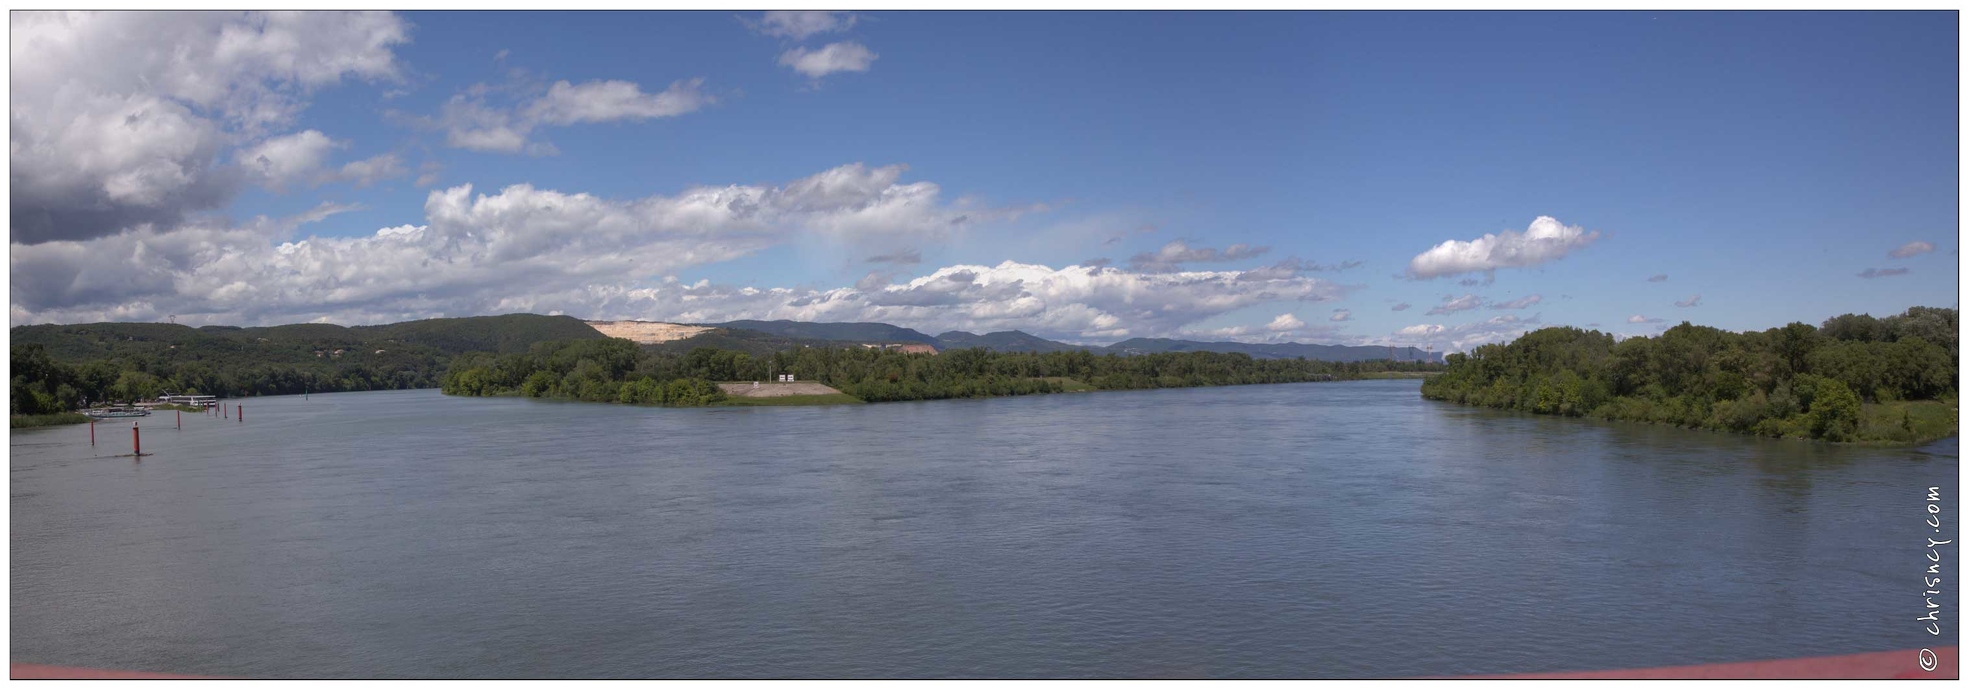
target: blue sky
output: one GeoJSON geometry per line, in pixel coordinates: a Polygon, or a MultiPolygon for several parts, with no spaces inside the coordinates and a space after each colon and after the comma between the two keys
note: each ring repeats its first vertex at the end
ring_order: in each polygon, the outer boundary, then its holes
{"type": "Polygon", "coordinates": [[[262,64],[327,65],[316,70],[254,67],[214,50],[204,67],[223,94],[85,73],[133,52],[108,18],[14,18],[16,139],[87,148],[21,117],[75,122],[64,88],[182,105],[187,122],[211,122],[210,150],[157,155],[215,181],[135,196],[129,221],[76,230],[71,222],[25,239],[20,218],[116,199],[116,170],[76,170],[15,154],[15,186],[49,190],[14,202],[14,322],[117,319],[207,322],[376,321],[523,310],[601,318],[882,320],[927,331],[1020,329],[1081,343],[1147,336],[1415,344],[1455,350],[1554,323],[1639,335],[1681,321],[1754,330],[1848,312],[1896,313],[1911,305],[1954,306],[1957,292],[1957,27],[1953,13],[1160,13],[873,12],[773,19],[754,13],[441,13],[266,22],[247,16],[193,17],[141,40],[200,47],[227,33],[342,35],[336,45],[263,48],[262,64]],[[1542,215],[1578,231],[1535,247],[1450,246],[1459,274],[1419,258],[1440,244],[1526,231],[1542,215]],[[694,189],[734,187],[765,200],[766,216],[662,215],[694,189]],[[312,131],[320,136],[283,178],[225,178],[267,143],[312,131]],[[464,105],[517,122],[541,112],[518,146],[461,145],[464,105]],[[868,196],[796,204],[772,195],[832,170],[868,196]],[[463,184],[493,202],[433,217],[432,199],[463,184]],[[844,45],[832,72],[800,74],[786,57],[844,45]],[[378,229],[424,225],[418,248],[379,245],[378,229]],[[539,107],[559,81],[584,99],[576,110],[539,107]],[[629,100],[601,98],[603,82],[634,84],[629,100]],[[66,51],[23,51],[24,37],[60,42],[66,51]],[[583,223],[622,224],[603,238],[579,235],[583,223]],[[1160,251],[1180,259],[1155,266],[1129,259],[1160,251]],[[541,192],[591,195],[591,210],[541,192]],[[101,262],[145,262],[138,278],[101,262]],[[868,263],[881,255],[921,257],[918,263],[868,263]],[[377,161],[368,178],[341,166],[377,161]],[[649,99],[669,89],[690,105],[649,99]],[[1932,250],[1890,259],[1913,242],[1932,250]]]}

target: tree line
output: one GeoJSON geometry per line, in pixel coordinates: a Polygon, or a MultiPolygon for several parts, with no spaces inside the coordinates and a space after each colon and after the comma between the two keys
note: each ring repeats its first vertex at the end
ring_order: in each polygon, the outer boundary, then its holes
{"type": "Polygon", "coordinates": [[[692,406],[716,404],[722,399],[713,381],[772,381],[781,373],[824,384],[868,402],[1000,396],[1063,392],[1068,378],[1098,389],[1134,389],[1312,381],[1356,378],[1367,373],[1395,371],[1415,372],[1440,370],[1441,364],[1379,361],[1339,363],[1298,359],[1256,359],[1244,354],[1192,352],[1126,356],[1073,351],[1042,353],[999,352],[983,349],[955,349],[932,355],[853,347],[807,347],[760,356],[715,348],[696,348],[684,354],[639,347],[626,340],[610,339],[538,344],[529,352],[503,355],[476,353],[455,358],[441,385],[445,393],[457,395],[517,395],[608,402],[692,406]]]}
{"type": "Polygon", "coordinates": [[[1917,307],[1888,318],[1846,314],[1818,326],[1797,322],[1760,332],[1732,332],[1685,322],[1654,337],[1615,338],[1602,332],[1560,326],[1527,333],[1511,343],[1487,345],[1446,357],[1447,370],[1422,384],[1422,395],[1430,399],[1539,413],[1661,423],[1778,437],[1805,437],[1838,441],[1913,441],[1954,432],[1952,412],[1946,428],[1917,429],[1916,412],[1939,415],[1939,410],[1908,405],[1912,401],[1954,401],[1957,395],[1957,310],[1917,307]],[[1866,414],[1884,407],[1898,409],[1897,417],[1866,414]]]}
{"type": "Polygon", "coordinates": [[[317,362],[296,364],[245,357],[221,359],[173,359],[137,354],[69,363],[54,360],[41,343],[11,346],[10,361],[12,368],[10,412],[15,415],[47,414],[75,410],[87,404],[149,400],[165,394],[215,395],[223,397],[416,388],[436,386],[442,370],[442,358],[428,353],[408,353],[388,358],[368,353],[367,361],[338,361],[325,354],[317,362]]]}

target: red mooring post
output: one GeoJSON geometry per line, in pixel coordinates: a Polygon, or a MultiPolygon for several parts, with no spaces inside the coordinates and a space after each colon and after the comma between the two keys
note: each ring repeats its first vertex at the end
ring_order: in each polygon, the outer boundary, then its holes
{"type": "Polygon", "coordinates": [[[182,410],[176,412],[176,427],[181,430],[182,427],[182,410]]]}
{"type": "Polygon", "coordinates": [[[132,430],[133,438],[133,450],[134,456],[140,458],[142,454],[141,451],[140,438],[138,424],[133,422],[132,430]]]}
{"type": "Polygon", "coordinates": [[[243,405],[237,408],[237,421],[243,424],[243,405]]]}
{"type": "Polygon", "coordinates": [[[90,432],[90,443],[93,447],[95,444],[95,433],[94,431],[96,423],[93,419],[89,424],[90,432]]]}

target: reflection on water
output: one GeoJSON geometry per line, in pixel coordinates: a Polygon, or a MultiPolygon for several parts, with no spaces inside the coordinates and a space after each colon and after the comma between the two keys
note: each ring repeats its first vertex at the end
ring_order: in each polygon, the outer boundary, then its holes
{"type": "Polygon", "coordinates": [[[1943,486],[1949,529],[1955,524],[1956,441],[1915,449],[1864,449],[1478,410],[1419,400],[1415,381],[1369,381],[811,408],[670,410],[392,392],[249,400],[251,422],[186,417],[186,429],[146,431],[143,462],[117,457],[128,437],[71,427],[11,434],[12,657],[19,661],[245,676],[847,677],[1382,677],[1633,667],[1875,651],[1941,644],[1918,627],[1925,487],[1943,486]]]}

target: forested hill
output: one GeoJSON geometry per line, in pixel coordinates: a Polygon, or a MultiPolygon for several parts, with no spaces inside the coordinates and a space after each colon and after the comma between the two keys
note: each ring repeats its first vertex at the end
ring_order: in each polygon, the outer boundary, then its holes
{"type": "Polygon", "coordinates": [[[190,326],[148,323],[110,323],[11,327],[12,411],[18,415],[72,409],[81,401],[128,400],[153,397],[166,392],[233,396],[428,387],[435,387],[449,358],[465,352],[523,352],[538,342],[601,339],[603,335],[571,316],[512,315],[426,320],[376,326],[345,327],[331,324],[300,324],[266,327],[190,326]]]}
{"type": "Polygon", "coordinates": [[[805,322],[785,320],[767,321],[741,320],[716,324],[705,324],[710,326],[758,332],[790,339],[832,341],[855,343],[892,343],[915,342],[936,345],[937,339],[912,329],[881,323],[855,322],[805,322]]]}
{"type": "Polygon", "coordinates": [[[1311,360],[1354,362],[1393,359],[1397,361],[1441,361],[1441,355],[1413,347],[1353,346],[1309,344],[1295,342],[1274,343],[1206,342],[1158,338],[1135,338],[1110,345],[1105,351],[1120,354],[1142,354],[1199,351],[1246,354],[1256,358],[1273,359],[1305,358],[1311,360]]]}
{"type": "Polygon", "coordinates": [[[1913,443],[1956,434],[1958,311],[1918,307],[1888,318],[1847,314],[1828,320],[1820,328],[1802,322],[1760,332],[1732,332],[1684,323],[1657,336],[1620,339],[1601,332],[1559,327],[1531,332],[1508,344],[1482,346],[1467,354],[1449,355],[1446,372],[1422,384],[1424,398],[1550,414],[1652,422],[1770,436],[1850,441],[1913,443]]]}
{"type": "Polygon", "coordinates": [[[1015,330],[994,332],[981,335],[963,331],[949,331],[935,337],[941,349],[966,348],[983,348],[1000,352],[1035,352],[1039,353],[1084,350],[1099,353],[1105,352],[1107,348],[1074,345],[1046,339],[1015,330]]]}

